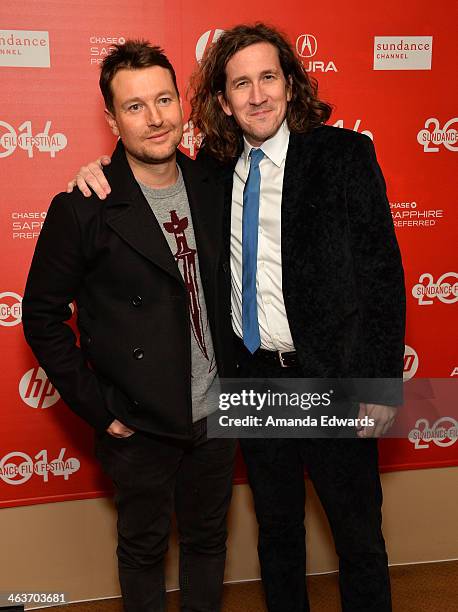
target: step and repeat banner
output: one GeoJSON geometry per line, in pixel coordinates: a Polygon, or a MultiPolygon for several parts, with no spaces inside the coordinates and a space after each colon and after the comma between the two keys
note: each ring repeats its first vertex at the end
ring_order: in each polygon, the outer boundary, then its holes
{"type": "MultiPolygon", "coordinates": [[[[456,183],[458,152],[458,115],[456,105],[454,6],[452,0],[442,0],[440,13],[423,0],[405,0],[401,10],[397,0],[369,4],[364,0],[335,0],[330,6],[286,0],[280,3],[268,0],[260,4],[234,0],[228,6],[199,0],[190,3],[177,0],[75,0],[66,3],[53,0],[2,0],[0,7],[0,163],[1,188],[0,247],[0,397],[2,413],[0,447],[0,507],[102,496],[111,490],[93,457],[93,432],[65,406],[22,338],[21,303],[26,277],[36,242],[53,194],[63,190],[82,164],[112,150],[115,143],[104,120],[102,99],[98,87],[99,65],[113,44],[139,36],[164,47],[176,70],[186,112],[190,107],[185,98],[188,78],[208,45],[212,44],[223,30],[238,23],[262,20],[278,27],[288,35],[307,71],[319,81],[321,97],[335,105],[330,124],[364,133],[372,138],[386,179],[391,210],[405,265],[408,311],[404,377],[458,378],[457,336],[455,323],[458,294],[456,183]]],[[[451,405],[449,418],[435,418],[435,411],[415,422],[408,438],[381,440],[381,464],[384,471],[458,465],[457,422],[451,405]]],[[[194,157],[198,136],[190,122],[185,124],[182,151],[194,157]]],[[[239,459],[235,481],[244,482],[244,466],[239,459]]],[[[439,414],[448,414],[443,405],[439,414]]]]}

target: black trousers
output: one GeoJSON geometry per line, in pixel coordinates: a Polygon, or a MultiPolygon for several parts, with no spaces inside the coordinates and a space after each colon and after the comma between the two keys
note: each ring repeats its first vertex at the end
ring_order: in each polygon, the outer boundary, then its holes
{"type": "MultiPolygon", "coordinates": [[[[339,580],[343,612],[390,612],[392,608],[387,558],[381,527],[382,492],[379,475],[377,441],[373,439],[332,438],[328,439],[242,439],[240,443],[247,468],[249,481],[253,493],[259,528],[258,551],[268,612],[306,612],[310,611],[306,588],[305,571],[306,560],[304,515],[305,499],[304,468],[305,466],[330,523],[339,560],[339,580]]],[[[297,368],[281,368],[239,348],[240,377],[245,378],[293,378],[303,376],[297,368]]]]}
{"type": "Polygon", "coordinates": [[[118,545],[117,549],[119,576],[125,612],[163,612],[165,608],[164,560],[168,545],[172,513],[175,507],[179,534],[180,550],[179,572],[180,576],[181,608],[182,612],[216,612],[220,610],[226,551],[226,517],[231,497],[233,468],[236,444],[234,440],[206,440],[206,418],[194,424],[194,433],[192,442],[183,442],[138,432],[127,438],[119,439],[104,433],[96,442],[96,453],[105,472],[112,478],[115,488],[115,501],[118,513],[118,545]]]}

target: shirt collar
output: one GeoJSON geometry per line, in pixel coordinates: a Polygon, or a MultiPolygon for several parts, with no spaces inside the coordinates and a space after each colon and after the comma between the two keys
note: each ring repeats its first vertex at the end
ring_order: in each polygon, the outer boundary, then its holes
{"type": "MultiPolygon", "coordinates": [[[[285,159],[286,157],[289,141],[290,132],[285,119],[276,133],[276,134],[262,144],[260,148],[264,153],[276,166],[280,167],[285,159]]],[[[244,149],[242,155],[246,165],[249,161],[249,155],[253,146],[247,142],[245,136],[243,137],[244,143],[244,149]]]]}

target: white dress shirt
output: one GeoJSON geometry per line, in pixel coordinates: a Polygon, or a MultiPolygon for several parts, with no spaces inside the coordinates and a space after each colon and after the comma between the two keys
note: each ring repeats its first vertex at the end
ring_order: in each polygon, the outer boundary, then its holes
{"type": "MultiPolygon", "coordinates": [[[[294,346],[289,327],[283,298],[282,283],[281,230],[281,209],[284,171],[290,133],[285,120],[275,135],[262,144],[261,149],[265,155],[260,164],[261,183],[260,192],[257,268],[257,297],[258,319],[261,341],[261,348],[270,350],[293,351],[294,346]]],[[[249,154],[253,147],[244,138],[244,149],[235,167],[232,196],[231,235],[232,322],[235,333],[242,339],[242,233],[243,193],[250,166],[249,154]]]]}

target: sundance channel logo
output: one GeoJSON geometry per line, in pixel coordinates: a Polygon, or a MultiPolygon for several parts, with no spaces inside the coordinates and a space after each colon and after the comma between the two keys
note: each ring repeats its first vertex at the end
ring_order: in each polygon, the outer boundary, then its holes
{"type": "Polygon", "coordinates": [[[29,67],[50,68],[50,61],[49,34],[47,31],[0,30],[0,66],[11,67],[29,67]]]}
{"type": "Polygon", "coordinates": [[[431,70],[433,36],[375,36],[374,43],[373,70],[431,70]]]}

